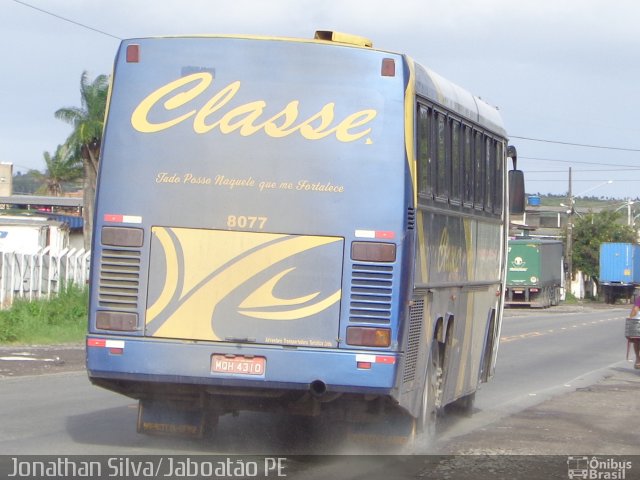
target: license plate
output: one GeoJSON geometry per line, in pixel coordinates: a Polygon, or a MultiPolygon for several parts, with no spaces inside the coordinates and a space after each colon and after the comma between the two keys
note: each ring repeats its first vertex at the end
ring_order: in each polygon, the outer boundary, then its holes
{"type": "Polygon", "coordinates": [[[260,357],[230,356],[214,354],[211,361],[211,372],[219,373],[253,375],[261,376],[265,374],[266,366],[266,357],[260,357]]]}

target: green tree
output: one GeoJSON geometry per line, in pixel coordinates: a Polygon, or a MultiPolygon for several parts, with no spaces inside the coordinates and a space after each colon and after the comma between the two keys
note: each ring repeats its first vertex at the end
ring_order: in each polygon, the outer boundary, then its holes
{"type": "Polygon", "coordinates": [[[85,248],[89,250],[91,243],[91,233],[95,199],[95,193],[100,149],[102,138],[108,90],[108,75],[99,75],[90,83],[86,70],[81,77],[80,89],[81,97],[81,107],[68,107],[59,109],[55,113],[55,117],[71,124],[74,128],[66,143],[67,147],[78,154],[82,161],[84,172],[84,206],[83,211],[85,248]]]}
{"type": "Polygon", "coordinates": [[[13,177],[13,192],[17,194],[28,195],[32,195],[42,187],[42,172],[34,169],[30,169],[25,173],[17,172],[13,177]]]}
{"type": "Polygon", "coordinates": [[[612,242],[633,243],[637,242],[637,233],[633,228],[622,223],[622,212],[604,210],[598,213],[591,212],[576,219],[573,230],[573,256],[572,260],[574,270],[580,270],[593,278],[599,278],[599,254],[600,244],[604,242],[612,242]]]}
{"type": "Polygon", "coordinates": [[[46,194],[54,196],[61,196],[63,192],[63,184],[81,178],[83,174],[82,160],[71,153],[67,145],[59,145],[53,157],[49,152],[43,152],[46,168],[44,173],[40,173],[42,184],[41,188],[46,194]]]}

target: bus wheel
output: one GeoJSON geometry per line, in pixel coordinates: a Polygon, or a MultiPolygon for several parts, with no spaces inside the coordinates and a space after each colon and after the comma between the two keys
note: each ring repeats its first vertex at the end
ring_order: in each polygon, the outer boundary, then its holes
{"type": "Polygon", "coordinates": [[[438,410],[440,406],[440,401],[443,373],[440,358],[440,346],[438,341],[433,339],[428,359],[425,383],[422,399],[422,407],[418,418],[417,425],[418,432],[430,438],[436,436],[438,410]]]}

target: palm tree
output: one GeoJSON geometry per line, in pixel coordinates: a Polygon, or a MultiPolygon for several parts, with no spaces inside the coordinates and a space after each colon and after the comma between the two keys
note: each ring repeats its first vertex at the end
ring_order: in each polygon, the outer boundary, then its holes
{"type": "Polygon", "coordinates": [[[100,75],[90,82],[86,71],[82,73],[80,86],[81,98],[81,107],[68,107],[59,109],[55,113],[55,117],[73,125],[74,129],[66,142],[67,147],[72,151],[78,152],[83,163],[84,173],[84,206],[83,210],[84,226],[84,236],[85,248],[89,249],[91,245],[91,233],[94,209],[95,193],[100,149],[103,131],[108,89],[108,75],[100,75]]]}
{"type": "Polygon", "coordinates": [[[82,177],[82,161],[76,156],[71,153],[67,145],[58,145],[55,153],[53,156],[48,152],[43,153],[46,169],[44,174],[39,172],[38,176],[43,183],[43,188],[47,194],[54,196],[61,196],[63,192],[62,183],[76,180],[82,177]]]}

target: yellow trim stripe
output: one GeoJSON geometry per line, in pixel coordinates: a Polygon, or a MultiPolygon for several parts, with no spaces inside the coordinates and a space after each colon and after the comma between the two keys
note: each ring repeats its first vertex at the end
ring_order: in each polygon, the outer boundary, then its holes
{"type": "Polygon", "coordinates": [[[414,206],[417,206],[417,170],[415,154],[415,114],[416,106],[415,83],[415,67],[412,59],[405,56],[409,70],[409,75],[405,95],[405,146],[409,170],[410,171],[413,190],[414,206]]]}

